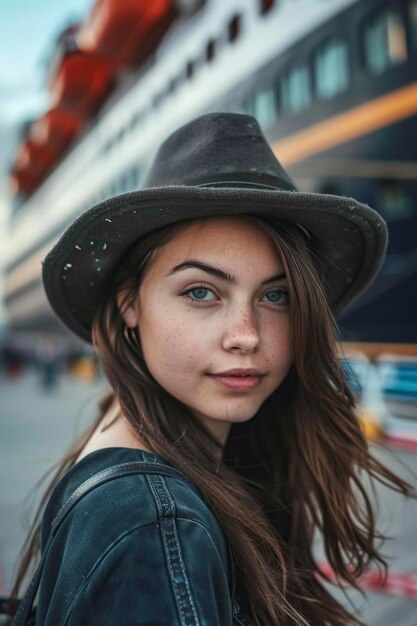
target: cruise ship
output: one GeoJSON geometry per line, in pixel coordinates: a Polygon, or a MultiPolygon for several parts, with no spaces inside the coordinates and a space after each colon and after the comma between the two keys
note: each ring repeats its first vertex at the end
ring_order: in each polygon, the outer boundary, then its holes
{"type": "Polygon", "coordinates": [[[386,261],[376,282],[338,320],[342,341],[394,346],[417,356],[417,0],[96,0],[84,21],[68,26],[58,39],[46,73],[51,107],[24,127],[9,171],[15,199],[6,263],[5,306],[11,332],[52,333],[77,341],[56,318],[45,297],[41,281],[41,261],[68,224],[92,205],[112,195],[138,188],[159,144],[178,127],[200,114],[212,111],[248,112],[256,117],[275,152],[301,189],[352,196],[378,210],[389,224],[390,242],[386,261]]]}

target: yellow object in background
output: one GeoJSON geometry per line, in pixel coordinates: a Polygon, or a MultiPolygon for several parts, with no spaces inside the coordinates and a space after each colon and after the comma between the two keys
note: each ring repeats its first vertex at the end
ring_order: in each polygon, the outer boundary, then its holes
{"type": "Polygon", "coordinates": [[[94,362],[91,358],[86,357],[82,357],[75,362],[72,366],[71,370],[74,375],[79,378],[84,379],[90,380],[96,377],[97,372],[97,368],[94,362]]]}
{"type": "Polygon", "coordinates": [[[380,439],[382,436],[382,430],[375,417],[372,413],[364,409],[359,409],[357,412],[360,422],[362,430],[367,439],[376,440],[380,439]]]}

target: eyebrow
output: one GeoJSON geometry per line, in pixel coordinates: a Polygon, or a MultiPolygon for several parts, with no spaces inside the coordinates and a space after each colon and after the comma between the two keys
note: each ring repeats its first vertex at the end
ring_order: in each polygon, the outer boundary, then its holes
{"type": "MultiPolygon", "coordinates": [[[[186,269],[193,268],[199,269],[217,278],[230,283],[235,284],[238,282],[235,276],[216,267],[192,259],[177,265],[170,270],[167,275],[173,275],[173,274],[186,269]]],[[[273,276],[265,280],[260,284],[264,285],[276,281],[283,280],[286,276],[285,272],[273,276]]]]}

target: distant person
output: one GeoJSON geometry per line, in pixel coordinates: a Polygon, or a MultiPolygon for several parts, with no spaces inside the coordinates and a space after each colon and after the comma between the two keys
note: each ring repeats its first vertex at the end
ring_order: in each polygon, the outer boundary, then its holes
{"type": "Polygon", "coordinates": [[[56,340],[52,337],[46,336],[42,336],[36,349],[35,356],[39,371],[41,387],[48,392],[55,388],[59,384],[60,352],[56,340]]]}
{"type": "MultiPolygon", "coordinates": [[[[43,553],[42,569],[31,588],[33,598],[39,581],[35,624],[45,626],[157,626],[273,626],[284,625],[339,626],[360,622],[327,591],[312,549],[314,531],[323,530],[325,553],[339,581],[359,587],[359,578],[370,561],[385,564],[376,544],[379,539],[365,481],[369,476],[408,496],[414,495],[411,487],[372,456],[355,412],[354,401],[338,358],[334,317],[371,283],[381,266],[387,244],[386,224],[376,212],[350,198],[299,192],[276,158],[253,117],[239,114],[213,113],[198,118],[176,131],[160,147],[143,189],[109,198],[77,218],[43,261],[43,281],[53,310],[76,335],[93,344],[110,386],[93,426],[71,447],[48,490],[21,563],[13,593],[16,598],[31,564],[43,553]]],[[[30,592],[12,624],[22,624],[32,603],[30,592]]]]}
{"type": "Polygon", "coordinates": [[[22,358],[14,347],[6,343],[2,348],[1,352],[0,365],[2,370],[8,377],[12,378],[16,378],[20,376],[24,371],[24,367],[22,362],[22,358]]]}

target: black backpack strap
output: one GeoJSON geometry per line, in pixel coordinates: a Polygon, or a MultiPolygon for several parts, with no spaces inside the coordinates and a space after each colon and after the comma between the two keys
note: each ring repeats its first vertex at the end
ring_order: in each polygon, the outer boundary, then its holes
{"type": "Polygon", "coordinates": [[[107,468],[95,474],[83,482],[72,494],[63,506],[56,516],[52,524],[50,535],[44,549],[40,562],[24,597],[21,602],[12,622],[10,626],[27,626],[33,605],[40,582],[43,569],[53,539],[62,523],[69,513],[80,500],[94,489],[99,486],[107,482],[122,476],[141,473],[156,474],[161,474],[185,480],[194,490],[195,488],[186,476],[178,470],[164,465],[152,463],[135,461],[116,465],[107,468]]]}

